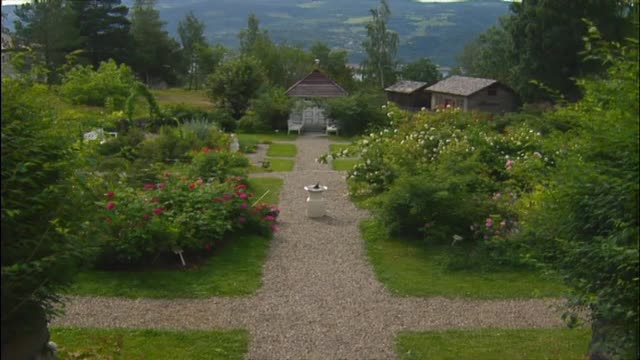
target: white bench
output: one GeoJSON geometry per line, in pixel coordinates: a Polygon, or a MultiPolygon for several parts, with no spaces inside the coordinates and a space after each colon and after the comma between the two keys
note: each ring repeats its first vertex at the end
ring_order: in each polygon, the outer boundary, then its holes
{"type": "Polygon", "coordinates": [[[326,135],[329,135],[330,133],[334,133],[337,135],[339,135],[339,129],[338,124],[332,121],[328,121],[326,127],[326,132],[325,130],[326,135]]]}

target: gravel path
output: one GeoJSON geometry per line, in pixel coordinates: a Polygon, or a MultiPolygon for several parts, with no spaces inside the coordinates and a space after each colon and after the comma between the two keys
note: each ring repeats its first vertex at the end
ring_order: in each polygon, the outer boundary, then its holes
{"type": "Polygon", "coordinates": [[[252,336],[248,359],[394,359],[393,338],[399,330],[419,330],[492,327],[511,328],[521,327],[532,328],[562,326],[559,314],[553,307],[561,305],[562,300],[478,300],[431,298],[404,298],[392,296],[375,277],[372,267],[367,261],[363,242],[358,229],[359,222],[368,216],[366,212],[358,209],[349,201],[343,172],[330,171],[327,165],[317,164],[314,159],[328,150],[329,140],[323,136],[306,135],[297,139],[298,153],[294,172],[276,174],[284,179],[284,187],[280,197],[280,230],[274,238],[264,271],[262,288],[251,298],[215,298],[204,300],[170,300],[95,298],[69,298],[66,315],[54,321],[55,325],[110,327],[204,329],[248,328],[252,336]],[[330,188],[326,193],[328,216],[318,220],[308,219],[305,214],[306,207],[304,186],[318,182],[330,188]]]}

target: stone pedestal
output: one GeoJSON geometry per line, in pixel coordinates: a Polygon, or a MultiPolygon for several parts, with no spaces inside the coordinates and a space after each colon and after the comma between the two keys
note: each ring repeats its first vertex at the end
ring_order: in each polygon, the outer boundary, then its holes
{"type": "Polygon", "coordinates": [[[323,197],[323,192],[329,189],[325,186],[315,185],[308,185],[303,188],[308,192],[309,195],[306,201],[307,203],[307,216],[311,218],[323,217],[326,213],[325,199],[323,197]]]}

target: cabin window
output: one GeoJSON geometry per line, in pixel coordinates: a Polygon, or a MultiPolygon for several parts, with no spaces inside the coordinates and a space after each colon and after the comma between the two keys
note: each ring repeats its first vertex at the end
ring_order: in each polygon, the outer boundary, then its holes
{"type": "Polygon", "coordinates": [[[496,96],[497,94],[497,88],[493,87],[489,87],[491,88],[488,88],[488,96],[496,96]]]}

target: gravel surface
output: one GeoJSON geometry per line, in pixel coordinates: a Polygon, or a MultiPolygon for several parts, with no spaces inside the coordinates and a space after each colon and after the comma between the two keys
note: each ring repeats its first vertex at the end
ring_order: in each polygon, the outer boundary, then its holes
{"type": "Polygon", "coordinates": [[[204,300],[167,300],[73,297],[68,300],[66,316],[54,320],[54,325],[71,326],[200,329],[247,328],[252,337],[247,359],[394,359],[393,342],[395,334],[401,330],[421,330],[492,327],[511,328],[523,327],[530,328],[562,326],[557,308],[563,300],[478,300],[431,298],[404,298],[392,296],[376,278],[366,256],[358,225],[368,214],[358,209],[348,199],[344,172],[331,171],[328,166],[316,163],[315,159],[329,149],[327,136],[305,135],[297,139],[298,153],[294,172],[276,174],[284,179],[284,187],[280,197],[280,230],[274,238],[264,271],[262,288],[252,297],[238,298],[215,298],[204,300]],[[317,220],[306,218],[306,192],[303,187],[318,182],[327,186],[327,216],[317,220]]]}

